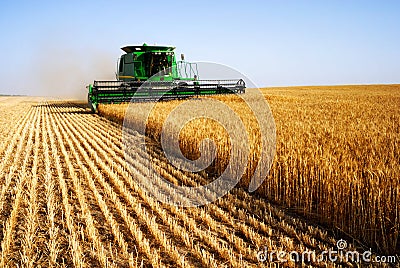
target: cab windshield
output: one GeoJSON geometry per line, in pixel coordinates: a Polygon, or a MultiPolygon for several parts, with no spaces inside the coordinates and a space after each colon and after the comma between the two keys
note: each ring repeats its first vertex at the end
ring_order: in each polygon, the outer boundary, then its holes
{"type": "Polygon", "coordinates": [[[157,52],[159,53],[149,53],[145,64],[147,68],[145,68],[149,71],[148,76],[149,77],[154,76],[152,75],[156,74],[161,71],[165,71],[169,68],[172,67],[172,56],[162,52],[157,52]]]}

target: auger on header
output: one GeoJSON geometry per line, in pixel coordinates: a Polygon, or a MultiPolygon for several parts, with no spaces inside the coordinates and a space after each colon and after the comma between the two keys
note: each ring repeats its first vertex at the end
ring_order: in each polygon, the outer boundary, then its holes
{"type": "Polygon", "coordinates": [[[87,86],[88,90],[88,103],[93,112],[97,112],[97,107],[99,103],[118,103],[134,101],[145,101],[187,98],[203,95],[245,93],[245,82],[241,79],[201,80],[198,71],[197,64],[185,61],[183,53],[181,56],[181,60],[177,61],[174,52],[175,47],[169,46],[151,46],[144,43],[143,45],[131,46],[126,46],[121,49],[125,52],[119,59],[117,66],[116,81],[95,81],[91,84],[87,86]]]}

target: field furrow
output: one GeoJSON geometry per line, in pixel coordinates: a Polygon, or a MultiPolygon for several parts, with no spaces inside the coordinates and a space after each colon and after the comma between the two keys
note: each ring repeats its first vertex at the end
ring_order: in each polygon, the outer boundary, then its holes
{"type": "Polygon", "coordinates": [[[44,181],[43,183],[44,191],[42,195],[45,204],[43,212],[45,218],[42,223],[45,234],[45,252],[48,257],[44,265],[53,266],[59,263],[68,261],[62,256],[67,255],[65,248],[68,248],[68,240],[61,234],[64,230],[60,218],[62,210],[60,206],[62,200],[60,197],[61,192],[57,186],[57,182],[55,179],[57,176],[57,166],[59,164],[52,156],[50,147],[52,144],[50,140],[48,128],[49,128],[49,117],[47,111],[44,109],[42,129],[42,138],[44,161],[43,165],[44,167],[44,181]]]}
{"type": "Polygon", "coordinates": [[[65,149],[59,138],[59,130],[58,126],[54,124],[53,118],[50,118],[50,110],[49,108],[46,118],[48,119],[46,123],[46,130],[49,136],[51,148],[52,158],[54,159],[57,176],[56,185],[59,187],[61,195],[62,203],[63,226],[66,226],[67,230],[65,234],[68,238],[69,250],[69,261],[76,267],[86,267],[88,262],[84,260],[84,253],[86,250],[90,252],[87,246],[84,245],[84,237],[82,237],[82,225],[78,224],[76,216],[78,212],[73,204],[71,204],[71,199],[70,194],[72,190],[68,185],[66,180],[68,177],[66,170],[66,161],[60,153],[63,148],[63,153],[65,153],[65,149]]]}
{"type": "MultiPolygon", "coordinates": [[[[82,163],[77,159],[73,159],[74,156],[70,154],[74,151],[72,141],[63,130],[62,125],[59,121],[59,114],[55,113],[52,113],[55,124],[58,126],[60,131],[56,133],[60,142],[60,147],[64,158],[67,164],[68,174],[72,182],[73,191],[75,192],[86,228],[85,229],[85,233],[90,241],[92,250],[91,255],[98,263],[98,264],[106,267],[113,266],[114,258],[106,249],[105,245],[101,240],[98,229],[95,225],[96,225],[95,219],[93,217],[89,205],[92,204],[86,194],[85,187],[82,183],[81,178],[81,170],[77,171],[77,167],[82,167],[82,163]],[[68,151],[66,148],[68,145],[68,151]]],[[[100,221],[97,224],[101,226],[100,221]]]]}
{"type": "Polygon", "coordinates": [[[41,241],[42,229],[38,225],[44,221],[39,214],[39,210],[44,203],[39,201],[38,193],[42,193],[42,188],[43,180],[42,176],[43,172],[42,168],[43,166],[43,158],[39,157],[39,153],[41,156],[42,142],[41,136],[43,132],[41,127],[43,118],[43,107],[39,104],[37,108],[38,112],[38,119],[36,122],[34,127],[35,131],[33,155],[30,180],[27,181],[26,186],[26,191],[24,196],[25,216],[23,223],[18,226],[21,234],[20,241],[22,250],[21,251],[21,265],[25,267],[36,267],[41,258],[40,249],[45,247],[42,239],[41,241]]]}
{"type": "Polygon", "coordinates": [[[5,187],[10,186],[10,188],[4,190],[5,194],[5,199],[2,203],[1,212],[2,221],[4,224],[1,245],[2,250],[1,255],[0,266],[3,267],[12,263],[12,265],[18,265],[20,263],[21,257],[16,249],[22,246],[16,237],[19,235],[17,231],[19,226],[18,224],[23,217],[22,212],[24,210],[23,205],[23,199],[26,189],[26,184],[32,180],[32,173],[30,168],[33,164],[33,160],[31,155],[34,149],[34,140],[35,132],[40,131],[35,128],[37,122],[40,120],[39,111],[33,107],[33,112],[29,116],[29,120],[22,132],[16,133],[14,137],[19,140],[13,159],[14,160],[9,172],[6,176],[9,176],[10,185],[5,184],[5,187]]]}

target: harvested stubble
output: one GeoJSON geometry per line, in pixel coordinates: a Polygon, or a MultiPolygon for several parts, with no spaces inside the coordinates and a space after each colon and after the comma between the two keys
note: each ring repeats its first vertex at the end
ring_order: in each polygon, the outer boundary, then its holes
{"type": "MultiPolygon", "coordinates": [[[[23,99],[16,99],[12,119],[8,122],[10,127],[0,146],[0,209],[1,267],[147,267],[151,266],[158,267],[256,267],[260,265],[256,253],[266,247],[270,250],[315,250],[318,255],[325,249],[335,247],[336,240],[325,231],[299,218],[290,216],[262,199],[251,195],[238,188],[215,202],[202,207],[183,209],[163,204],[150,198],[138,183],[139,179],[144,180],[149,177],[145,165],[147,152],[138,149],[134,163],[134,172],[130,172],[123,151],[120,126],[96,115],[90,114],[88,109],[69,102],[45,102],[24,106],[23,99]]],[[[204,182],[205,178],[198,174],[185,173],[169,164],[158,147],[151,147],[148,152],[163,176],[192,186],[204,182]]],[[[140,142],[138,134],[132,134],[132,141],[140,142]]],[[[295,263],[291,260],[284,265],[295,268],[295,263]]],[[[315,266],[329,265],[325,263],[310,262],[315,266]]],[[[9,108],[0,104],[0,110],[9,108]]]]}

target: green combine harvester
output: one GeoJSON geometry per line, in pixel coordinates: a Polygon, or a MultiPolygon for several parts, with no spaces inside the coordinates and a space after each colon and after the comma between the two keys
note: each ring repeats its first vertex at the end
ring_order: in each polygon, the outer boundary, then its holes
{"type": "Polygon", "coordinates": [[[200,80],[198,72],[197,64],[184,61],[183,53],[180,61],[176,61],[175,55],[174,51],[175,47],[167,46],[151,46],[144,44],[141,46],[128,46],[121,48],[125,52],[118,61],[117,80],[113,81],[94,81],[94,83],[87,86],[88,90],[88,102],[92,111],[96,113],[98,104],[103,103],[109,104],[136,101],[148,101],[187,98],[203,95],[245,93],[245,83],[242,79],[234,80],[200,80]]]}

